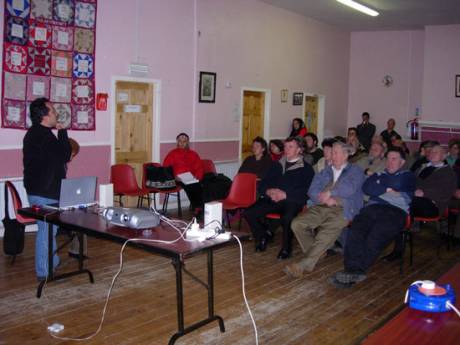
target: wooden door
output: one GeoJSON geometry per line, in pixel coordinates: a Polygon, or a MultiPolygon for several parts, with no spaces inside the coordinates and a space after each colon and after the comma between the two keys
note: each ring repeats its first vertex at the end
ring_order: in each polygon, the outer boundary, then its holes
{"type": "MultiPolygon", "coordinates": [[[[153,84],[137,82],[116,81],[116,108],[115,131],[115,162],[130,164],[134,168],[139,186],[141,186],[142,178],[142,165],[143,163],[152,161],[153,119],[153,84]]],[[[137,198],[129,198],[124,197],[124,204],[128,206],[133,206],[137,203],[137,198]]]]}
{"type": "Polygon", "coordinates": [[[251,149],[252,141],[255,137],[259,136],[263,137],[264,131],[265,96],[265,92],[251,91],[244,91],[243,98],[243,107],[242,130],[242,159],[243,159],[252,154],[251,149]]]}
{"type": "Polygon", "coordinates": [[[312,132],[313,133],[318,134],[318,97],[314,96],[305,96],[305,115],[304,113],[305,120],[305,124],[308,130],[308,132],[312,132]]]}

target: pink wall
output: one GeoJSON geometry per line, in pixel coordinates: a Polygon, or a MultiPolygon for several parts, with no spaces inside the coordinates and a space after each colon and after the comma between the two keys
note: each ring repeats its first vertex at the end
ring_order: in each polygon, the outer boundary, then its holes
{"type": "Polygon", "coordinates": [[[391,117],[396,119],[397,126],[396,130],[404,137],[406,121],[414,116],[416,106],[420,107],[422,103],[423,67],[424,56],[423,52],[424,42],[424,31],[388,31],[384,32],[355,32],[351,34],[350,80],[349,85],[348,126],[354,126],[361,122],[361,114],[367,110],[371,115],[371,121],[376,125],[379,132],[386,128],[386,121],[391,117]],[[391,75],[394,82],[391,87],[384,87],[382,80],[385,75],[391,75]]]}
{"type": "Polygon", "coordinates": [[[422,119],[429,121],[439,121],[460,123],[460,98],[456,98],[454,93],[455,87],[455,75],[460,73],[460,25],[448,25],[444,26],[430,26],[425,28],[425,53],[424,74],[422,119]]]}

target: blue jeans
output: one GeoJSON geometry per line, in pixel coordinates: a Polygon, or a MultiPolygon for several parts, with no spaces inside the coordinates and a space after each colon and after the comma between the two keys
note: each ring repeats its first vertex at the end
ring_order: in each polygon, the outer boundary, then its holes
{"type": "MultiPolygon", "coordinates": [[[[36,237],[35,250],[35,267],[36,273],[38,278],[44,278],[48,276],[48,224],[43,221],[37,221],[38,229],[36,237]]],[[[35,205],[39,206],[47,204],[57,203],[58,200],[51,199],[39,196],[33,195],[28,195],[28,199],[31,206],[35,205]]],[[[53,226],[53,251],[55,251],[57,247],[56,242],[57,226],[53,226]]],[[[60,260],[56,253],[53,257],[53,269],[59,264],[60,260]]]]}

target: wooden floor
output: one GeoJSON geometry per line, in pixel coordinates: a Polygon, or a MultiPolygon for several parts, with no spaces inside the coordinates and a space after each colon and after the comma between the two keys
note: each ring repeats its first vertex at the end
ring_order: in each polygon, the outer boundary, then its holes
{"type": "MultiPolygon", "coordinates": [[[[448,252],[443,248],[441,258],[437,258],[433,231],[425,231],[415,238],[416,252],[414,266],[406,269],[405,276],[399,276],[398,265],[379,262],[371,269],[367,280],[348,290],[339,290],[329,285],[326,278],[342,267],[342,256],[323,258],[314,272],[301,279],[293,280],[285,276],[281,269],[290,261],[277,261],[278,241],[264,253],[255,253],[253,242],[244,242],[244,263],[246,278],[246,292],[259,329],[260,344],[354,344],[359,342],[401,307],[405,290],[411,282],[420,279],[436,279],[458,261],[459,248],[448,252]]],[[[35,298],[37,284],[34,272],[34,234],[27,234],[25,252],[12,267],[6,257],[0,257],[0,344],[65,344],[74,342],[52,339],[46,329],[48,324],[57,322],[66,326],[60,335],[70,337],[87,336],[97,329],[106,294],[112,278],[118,267],[120,245],[103,240],[89,239],[89,267],[95,275],[95,285],[90,284],[84,275],[48,284],[41,299],[35,298]]],[[[86,344],[166,344],[176,329],[176,307],[174,270],[168,260],[133,248],[126,248],[124,268],[115,285],[101,332],[86,344]]],[[[220,333],[215,322],[178,340],[176,344],[255,344],[254,335],[250,319],[243,302],[239,264],[239,250],[236,244],[217,251],[214,259],[216,312],[225,319],[226,333],[220,333]]],[[[186,322],[192,322],[206,315],[206,294],[203,287],[184,275],[186,322]]],[[[206,256],[200,255],[186,261],[188,269],[204,279],[206,275],[206,256]]],[[[77,264],[63,253],[60,272],[70,269],[77,264]]],[[[293,261],[300,258],[301,253],[296,245],[293,261]]]]}

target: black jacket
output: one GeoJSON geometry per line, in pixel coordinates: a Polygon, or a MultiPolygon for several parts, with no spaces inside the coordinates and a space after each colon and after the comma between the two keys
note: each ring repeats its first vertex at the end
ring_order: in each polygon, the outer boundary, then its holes
{"type": "Polygon", "coordinates": [[[314,172],[310,164],[304,161],[302,158],[298,160],[296,164],[287,169],[285,168],[286,164],[286,159],[284,156],[270,168],[259,186],[259,191],[260,195],[265,195],[266,190],[272,188],[278,188],[286,192],[287,198],[288,201],[300,204],[305,204],[308,198],[307,194],[314,175],[314,172]]]}
{"type": "Polygon", "coordinates": [[[34,195],[54,199],[59,199],[61,180],[66,176],[66,163],[70,160],[71,154],[71,146],[69,142],[66,130],[59,130],[57,139],[51,129],[40,125],[33,125],[27,132],[23,140],[23,155],[24,177],[24,185],[28,195],[34,195]]]}

